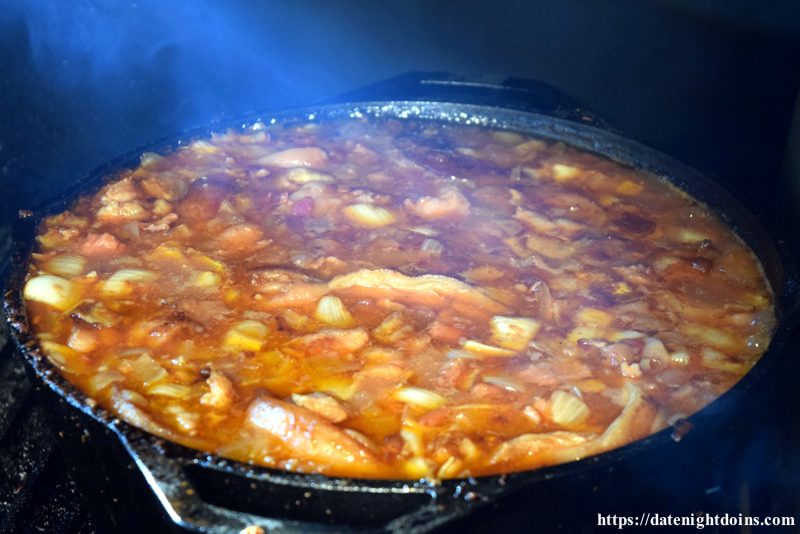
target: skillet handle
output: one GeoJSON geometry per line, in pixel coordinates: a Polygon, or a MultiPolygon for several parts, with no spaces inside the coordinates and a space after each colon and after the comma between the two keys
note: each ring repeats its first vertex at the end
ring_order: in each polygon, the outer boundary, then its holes
{"type": "Polygon", "coordinates": [[[355,484],[337,485],[329,479],[322,479],[330,487],[321,489],[311,478],[290,474],[260,475],[237,481],[247,487],[238,489],[227,484],[234,478],[241,477],[204,464],[199,458],[193,459],[184,454],[171,455],[168,450],[172,445],[135,430],[131,432],[125,423],[110,425],[157,498],[162,509],[177,528],[196,532],[228,534],[245,531],[248,527],[260,527],[264,532],[289,534],[315,532],[385,532],[389,533],[428,532],[468,514],[492,497],[497,497],[491,490],[482,501],[476,502],[459,497],[462,492],[446,486],[417,485],[412,483],[392,482],[370,484],[365,480],[362,488],[355,484]],[[262,504],[267,500],[273,500],[272,508],[281,509],[280,501],[298,501],[286,495],[293,492],[300,498],[322,498],[318,495],[328,491],[331,500],[328,520],[285,519],[235,510],[206,500],[190,474],[193,470],[217,475],[216,488],[221,486],[231,495],[243,495],[249,493],[262,504]],[[395,503],[398,510],[392,510],[390,518],[366,523],[335,518],[337,506],[352,507],[358,515],[367,515],[382,496],[385,503],[395,503]]]}
{"type": "Polygon", "coordinates": [[[501,107],[548,115],[596,127],[610,131],[615,131],[606,122],[583,108],[580,104],[556,87],[541,81],[518,78],[507,78],[492,76],[467,76],[441,72],[411,72],[344,93],[322,103],[329,104],[360,101],[389,100],[409,100],[453,102],[501,107]]]}

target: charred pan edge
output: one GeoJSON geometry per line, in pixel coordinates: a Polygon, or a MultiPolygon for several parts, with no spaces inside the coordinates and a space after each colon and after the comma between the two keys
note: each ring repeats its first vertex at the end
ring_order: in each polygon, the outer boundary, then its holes
{"type": "MultiPolygon", "coordinates": [[[[44,355],[28,323],[22,293],[29,256],[32,251],[36,227],[43,217],[67,209],[79,196],[94,191],[119,170],[136,165],[142,152],[167,153],[193,140],[230,128],[243,129],[259,121],[268,124],[289,124],[364,117],[431,120],[514,131],[550,138],[662,177],[712,209],[753,249],[763,266],[773,292],[779,322],[768,350],[753,368],[734,387],[688,419],[692,426],[706,426],[760,380],[781,353],[798,321],[798,271],[787,249],[777,249],[774,243],[782,243],[777,234],[769,234],[740,202],[708,178],[679,162],[637,142],[597,128],[552,117],[502,108],[452,103],[395,101],[338,104],[255,115],[166,138],[113,160],[76,183],[54,202],[39,206],[32,212],[21,212],[12,234],[13,246],[3,305],[12,336],[33,380],[44,385],[75,409],[113,431],[144,476],[172,520],[183,527],[208,531],[225,530],[254,524],[285,531],[307,530],[310,524],[259,517],[208,505],[198,498],[188,482],[183,469],[191,465],[272,485],[344,493],[414,495],[425,497],[425,504],[385,525],[387,531],[427,531],[469,513],[475,508],[525,486],[614,463],[655,446],[671,442],[674,429],[669,428],[628,445],[578,461],[525,472],[463,480],[447,480],[438,485],[426,481],[370,480],[300,474],[255,466],[196,451],[146,433],[116,418],[61,376],[44,355]]],[[[315,522],[314,529],[327,528],[315,522]]]]}

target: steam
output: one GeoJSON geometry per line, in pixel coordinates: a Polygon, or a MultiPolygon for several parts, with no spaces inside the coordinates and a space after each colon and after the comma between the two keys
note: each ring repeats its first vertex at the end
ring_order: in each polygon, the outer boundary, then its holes
{"type": "Polygon", "coordinates": [[[301,87],[292,86],[280,60],[285,52],[277,41],[279,34],[270,36],[226,3],[195,0],[191,2],[74,0],[69,2],[27,1],[22,0],[11,5],[27,26],[32,64],[40,78],[46,80],[52,91],[92,102],[99,112],[112,111],[114,106],[136,107],[149,98],[152,112],[162,113],[160,121],[186,127],[217,114],[236,113],[265,107],[274,100],[280,105],[291,99],[300,101],[312,96],[301,87]]]}

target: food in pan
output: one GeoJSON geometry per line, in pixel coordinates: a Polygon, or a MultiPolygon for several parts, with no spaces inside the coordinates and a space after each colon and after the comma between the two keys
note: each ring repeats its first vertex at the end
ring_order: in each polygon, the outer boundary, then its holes
{"type": "Polygon", "coordinates": [[[295,471],[350,477],[439,479],[506,473],[575,460],[638,440],[707,405],[747,373],[767,347],[775,321],[771,293],[755,256],[711,210],[660,178],[562,144],[506,131],[427,120],[362,119],[285,125],[257,124],[188,143],[167,155],[143,154],[140,165],[111,176],[101,189],[41,223],[24,291],[30,323],[50,361],[93,400],[133,425],[176,442],[238,460],[295,471]]]}

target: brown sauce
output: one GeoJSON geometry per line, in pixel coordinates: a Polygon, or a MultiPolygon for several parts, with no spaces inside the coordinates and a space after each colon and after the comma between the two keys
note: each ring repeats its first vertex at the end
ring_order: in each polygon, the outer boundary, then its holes
{"type": "Polygon", "coordinates": [[[42,223],[25,290],[30,321],[47,355],[71,382],[128,422],[177,442],[239,460],[298,471],[371,478],[452,478],[524,470],[592,455],[644,437],[705,406],[739,380],[765,351],[775,322],[771,293],[752,251],[706,207],[659,178],[560,144],[508,132],[422,121],[354,120],[318,124],[252,127],[196,141],[166,156],[144,155],[140,166],[115,175],[101,190],[42,223]]]}

